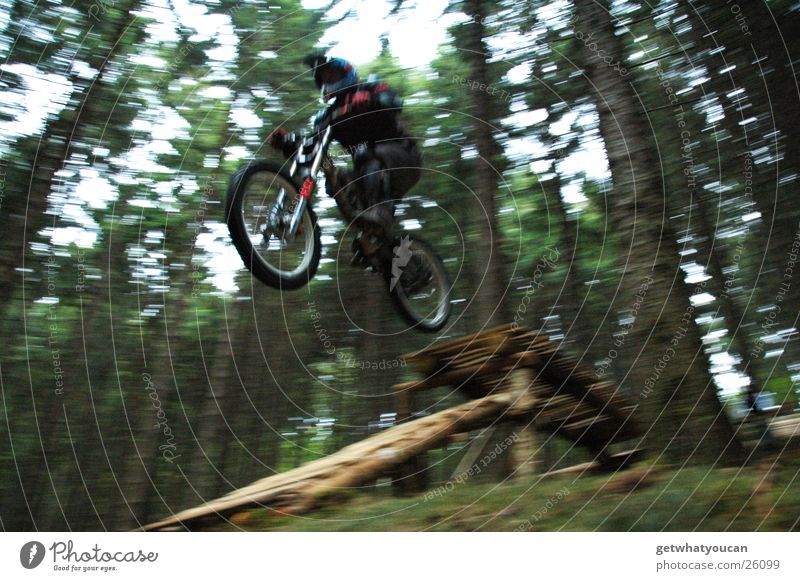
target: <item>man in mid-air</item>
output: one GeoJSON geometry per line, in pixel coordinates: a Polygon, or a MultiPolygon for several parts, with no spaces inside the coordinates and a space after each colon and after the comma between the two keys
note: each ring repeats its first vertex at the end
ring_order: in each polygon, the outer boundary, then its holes
{"type": "MultiPolygon", "coordinates": [[[[384,83],[373,79],[361,82],[354,66],[342,59],[315,54],[305,58],[304,63],[309,66],[326,107],[317,114],[314,120],[314,130],[318,131],[331,116],[335,116],[331,124],[332,137],[351,153],[353,164],[352,170],[327,171],[326,189],[330,196],[346,195],[354,211],[352,218],[363,225],[372,227],[386,236],[390,235],[394,217],[395,203],[418,182],[421,172],[421,157],[416,140],[409,135],[400,121],[402,99],[384,83]]],[[[300,141],[281,127],[269,134],[268,143],[289,158],[296,152],[300,141]]]]}

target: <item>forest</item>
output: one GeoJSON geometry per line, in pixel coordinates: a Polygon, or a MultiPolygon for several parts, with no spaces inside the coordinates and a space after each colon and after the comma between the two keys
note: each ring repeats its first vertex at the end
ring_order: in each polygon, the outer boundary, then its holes
{"type": "MultiPolygon", "coordinates": [[[[399,423],[392,386],[418,377],[405,355],[450,339],[506,324],[538,330],[635,404],[648,463],[687,476],[687,496],[702,486],[705,474],[724,473],[726,486],[750,479],[741,466],[779,465],[786,490],[793,488],[800,464],[795,440],[770,433],[771,421],[799,418],[800,378],[800,188],[800,4],[794,0],[746,2],[695,0],[383,0],[0,0],[0,529],[7,531],[112,531],[132,529],[334,452],[399,423]],[[253,159],[283,160],[266,142],[274,128],[308,129],[321,99],[302,58],[316,49],[349,59],[364,79],[374,74],[402,96],[404,124],[422,147],[422,178],[397,205],[398,226],[425,237],[441,257],[452,284],[449,323],[438,333],[421,333],[400,319],[377,276],[350,265],[352,229],[322,190],[312,200],[322,235],[322,257],[315,278],[302,289],[278,291],[253,278],[233,247],[225,220],[225,195],[235,171],[253,159]]],[[[430,486],[446,483],[478,435],[471,433],[429,453],[430,486]]],[[[557,437],[543,439],[542,471],[591,462],[593,454],[557,437]]],[[[766,528],[798,529],[800,497],[775,493],[766,512],[782,515],[766,528]]],[[[417,395],[414,413],[423,418],[464,401],[456,391],[440,390],[417,395]]],[[[488,471],[459,486],[458,502],[474,502],[499,475],[488,471]]],[[[381,481],[359,493],[378,500],[392,495],[381,481]]],[[[578,483],[557,499],[562,508],[581,491],[578,483]]],[[[350,164],[350,151],[333,148],[336,165],[350,164]]],[[[396,527],[375,520],[362,525],[372,530],[396,527]]],[[[604,526],[625,531],[630,524],[611,520],[604,526]]],[[[544,501],[563,488],[543,488],[544,501]]],[[[602,506],[602,493],[586,503],[602,506]]],[[[525,513],[508,530],[523,527],[525,513]]]]}

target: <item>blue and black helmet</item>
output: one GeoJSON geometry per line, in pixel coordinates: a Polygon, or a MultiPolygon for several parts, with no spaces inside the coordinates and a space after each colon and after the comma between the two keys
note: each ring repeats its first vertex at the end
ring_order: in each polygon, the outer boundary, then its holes
{"type": "Polygon", "coordinates": [[[357,84],[359,80],[357,72],[354,66],[347,61],[341,58],[329,57],[319,54],[311,54],[302,61],[312,69],[316,85],[321,91],[323,99],[327,100],[337,96],[340,92],[357,84]],[[325,83],[321,77],[324,70],[339,70],[343,73],[341,79],[331,83],[325,83]]]}

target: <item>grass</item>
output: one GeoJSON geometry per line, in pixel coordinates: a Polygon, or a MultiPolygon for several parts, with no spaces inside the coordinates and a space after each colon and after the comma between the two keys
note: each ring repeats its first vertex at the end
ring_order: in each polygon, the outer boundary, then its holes
{"type": "Polygon", "coordinates": [[[800,460],[783,460],[773,468],[770,461],[741,468],[678,467],[640,463],[623,472],[608,475],[570,474],[539,479],[535,476],[520,477],[503,483],[480,481],[476,478],[451,486],[410,497],[394,498],[389,495],[388,486],[349,495],[336,503],[304,516],[278,516],[274,511],[261,509],[235,515],[229,523],[217,525],[214,530],[328,531],[616,531],[784,531],[800,529],[800,460]]]}

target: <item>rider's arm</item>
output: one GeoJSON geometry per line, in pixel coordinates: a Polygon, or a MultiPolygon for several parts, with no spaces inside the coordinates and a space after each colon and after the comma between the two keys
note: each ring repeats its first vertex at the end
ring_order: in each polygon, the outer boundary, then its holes
{"type": "Polygon", "coordinates": [[[393,109],[399,112],[402,107],[402,100],[396,92],[390,89],[388,85],[384,83],[371,83],[365,85],[357,91],[348,94],[342,99],[342,103],[338,107],[338,111],[339,115],[357,114],[380,110],[393,109]]]}
{"type": "Polygon", "coordinates": [[[315,134],[319,134],[323,128],[327,126],[335,110],[335,106],[331,106],[329,107],[318,111],[312,119],[313,131],[315,134]]]}
{"type": "MultiPolygon", "coordinates": [[[[269,145],[274,149],[281,151],[286,158],[293,157],[300,145],[302,139],[294,133],[289,133],[282,127],[278,127],[270,133],[267,140],[269,145]]],[[[317,134],[326,123],[326,117],[331,114],[331,109],[323,109],[316,114],[313,119],[313,132],[317,134]]]]}
{"type": "Polygon", "coordinates": [[[299,145],[299,140],[294,133],[289,133],[281,127],[279,127],[272,131],[268,138],[268,142],[271,147],[282,152],[285,157],[289,158],[295,153],[299,145]]]}
{"type": "Polygon", "coordinates": [[[393,91],[386,83],[376,83],[372,91],[372,101],[374,108],[378,109],[391,108],[400,110],[402,107],[402,100],[397,92],[393,91]]]}

